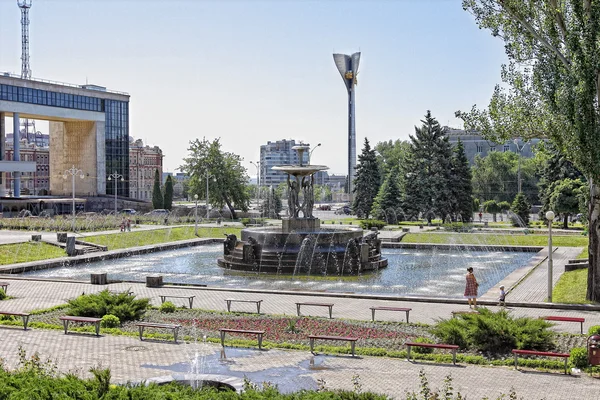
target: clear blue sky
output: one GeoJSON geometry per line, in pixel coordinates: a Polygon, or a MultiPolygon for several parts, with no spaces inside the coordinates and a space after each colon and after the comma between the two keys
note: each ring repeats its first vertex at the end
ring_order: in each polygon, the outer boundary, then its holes
{"type": "MultiPolygon", "coordinates": [[[[474,104],[486,105],[499,76],[500,66],[506,59],[501,41],[478,29],[470,15],[461,9],[461,0],[307,1],[101,0],[34,0],[30,14],[31,66],[34,77],[79,84],[88,82],[131,94],[131,135],[164,150],[165,171],[172,171],[182,164],[190,139],[221,137],[224,150],[240,154],[251,176],[257,172],[248,162],[259,158],[259,146],[270,140],[294,139],[323,146],[313,153],[313,163],[330,165],[330,172],[345,173],[347,153],[346,92],[332,59],[332,52],[350,53],[360,50],[362,55],[357,92],[357,148],[360,153],[365,136],[374,144],[389,139],[407,139],[428,108],[443,125],[460,126],[453,112],[468,109],[474,104]]],[[[20,73],[20,13],[15,0],[0,0],[0,71],[20,73]]]]}

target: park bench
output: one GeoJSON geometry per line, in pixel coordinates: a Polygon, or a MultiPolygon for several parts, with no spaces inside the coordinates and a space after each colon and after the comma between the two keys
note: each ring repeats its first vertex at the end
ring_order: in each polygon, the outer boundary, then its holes
{"type": "Polygon", "coordinates": [[[27,327],[29,319],[30,313],[18,312],[4,311],[0,311],[0,315],[18,316],[22,317],[24,328],[24,330],[27,330],[27,327]]]}
{"type": "Polygon", "coordinates": [[[342,341],[346,341],[350,342],[351,348],[351,353],[354,358],[355,354],[355,345],[358,338],[352,337],[329,336],[327,335],[308,335],[309,339],[310,349],[311,353],[314,353],[314,341],[317,339],[321,340],[342,341]]]}
{"type": "Polygon", "coordinates": [[[181,327],[181,325],[171,324],[160,323],[148,322],[139,322],[134,325],[138,326],[140,340],[143,340],[143,335],[145,328],[169,329],[173,331],[174,341],[177,344],[178,335],[178,331],[181,327]]]}
{"type": "Polygon", "coordinates": [[[579,322],[580,324],[581,334],[583,334],[583,323],[585,322],[585,318],[575,317],[550,316],[544,316],[539,318],[550,321],[574,322],[579,322]]]}
{"type": "Polygon", "coordinates": [[[414,347],[435,348],[447,350],[451,350],[453,357],[453,364],[456,364],[456,354],[459,347],[458,345],[440,344],[426,343],[406,342],[405,344],[407,347],[407,360],[411,361],[410,360],[411,354],[411,348],[414,347]]]}
{"type": "Polygon", "coordinates": [[[409,312],[413,309],[409,308],[397,307],[379,306],[375,306],[377,307],[370,307],[372,314],[372,320],[374,323],[375,319],[375,312],[376,310],[387,311],[404,311],[406,314],[406,322],[409,323],[409,312]]]}
{"type": "Polygon", "coordinates": [[[258,344],[258,348],[261,349],[263,336],[265,333],[265,331],[247,330],[241,329],[225,328],[221,328],[220,331],[221,343],[224,348],[224,344],[225,336],[227,332],[232,333],[248,334],[257,335],[258,344]]]}
{"type": "Polygon", "coordinates": [[[297,311],[297,315],[300,316],[300,310],[302,305],[311,306],[315,306],[328,307],[329,311],[329,317],[331,320],[332,316],[332,308],[334,305],[334,303],[328,303],[308,302],[296,302],[297,311]]]}
{"type": "Polygon", "coordinates": [[[547,357],[557,357],[564,358],[565,374],[567,373],[567,368],[568,360],[571,355],[567,353],[563,353],[547,352],[541,351],[523,350],[513,349],[512,352],[514,355],[515,369],[518,369],[518,355],[542,356],[547,357]]]}
{"type": "Polygon", "coordinates": [[[86,317],[74,316],[62,316],[58,318],[62,321],[65,333],[67,334],[69,322],[87,323],[91,323],[95,324],[95,330],[96,336],[99,336],[101,318],[86,317]]]}
{"type": "Polygon", "coordinates": [[[7,289],[7,287],[11,284],[7,282],[0,282],[0,288],[4,290],[4,291],[6,295],[7,289]]]}
{"type": "Polygon", "coordinates": [[[227,311],[230,312],[232,302],[251,303],[255,303],[257,308],[257,313],[260,314],[260,310],[261,304],[263,300],[253,300],[235,299],[225,299],[227,306],[227,311]]]}
{"type": "Polygon", "coordinates": [[[470,311],[452,311],[452,316],[453,318],[457,316],[458,315],[472,315],[479,314],[479,312],[474,310],[470,311]]]}
{"type": "Polygon", "coordinates": [[[193,307],[193,301],[195,296],[185,296],[167,295],[160,295],[161,300],[161,304],[165,302],[167,298],[171,298],[188,299],[189,304],[189,308],[192,309],[193,307]]]}

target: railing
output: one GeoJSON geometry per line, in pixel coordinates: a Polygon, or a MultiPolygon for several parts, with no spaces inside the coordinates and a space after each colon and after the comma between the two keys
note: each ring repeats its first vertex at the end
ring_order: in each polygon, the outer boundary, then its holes
{"type": "Polygon", "coordinates": [[[81,86],[84,85],[79,85],[62,82],[49,80],[45,79],[35,78],[23,79],[20,75],[14,74],[7,72],[0,73],[0,77],[7,77],[26,80],[37,82],[45,83],[63,86],[75,88],[79,89],[90,90],[97,92],[114,94],[125,95],[129,96],[129,93],[111,90],[105,90],[99,91],[101,90],[87,89],[81,86]]]}

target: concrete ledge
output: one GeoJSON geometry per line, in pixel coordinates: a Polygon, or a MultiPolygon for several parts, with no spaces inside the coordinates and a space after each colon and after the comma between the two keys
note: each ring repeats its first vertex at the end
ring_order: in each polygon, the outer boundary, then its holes
{"type": "Polygon", "coordinates": [[[520,252],[538,252],[544,249],[544,247],[538,246],[523,246],[501,245],[484,245],[462,244],[453,244],[413,243],[402,243],[382,242],[382,248],[418,249],[430,249],[451,250],[455,249],[479,251],[497,251],[520,252]]]}

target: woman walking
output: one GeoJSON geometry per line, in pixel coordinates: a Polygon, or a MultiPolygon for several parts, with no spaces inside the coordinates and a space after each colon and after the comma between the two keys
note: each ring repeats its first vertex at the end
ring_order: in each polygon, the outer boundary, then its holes
{"type": "Polygon", "coordinates": [[[467,298],[470,308],[477,308],[476,300],[478,293],[478,287],[479,285],[473,273],[473,268],[469,267],[467,270],[468,272],[466,276],[466,285],[464,294],[465,298],[467,298]]]}

